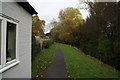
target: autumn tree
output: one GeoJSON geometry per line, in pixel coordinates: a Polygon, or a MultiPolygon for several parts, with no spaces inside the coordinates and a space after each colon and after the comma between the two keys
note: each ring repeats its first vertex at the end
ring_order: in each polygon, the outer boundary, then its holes
{"type": "Polygon", "coordinates": [[[34,16],[32,16],[32,33],[38,36],[43,36],[44,34],[44,29],[45,21],[44,20],[40,20],[38,16],[36,15],[34,16]]]}
{"type": "Polygon", "coordinates": [[[59,38],[62,42],[72,44],[74,44],[75,41],[73,40],[75,40],[74,33],[78,24],[82,24],[83,23],[83,19],[81,14],[79,10],[75,8],[69,7],[65,9],[60,11],[59,15],[59,19],[60,27],[61,27],[59,31],[59,38]]]}
{"type": "Polygon", "coordinates": [[[52,20],[51,23],[52,28],[50,32],[51,35],[49,36],[52,37],[55,42],[60,42],[60,39],[59,38],[61,26],[60,23],[55,20],[52,20]]]}

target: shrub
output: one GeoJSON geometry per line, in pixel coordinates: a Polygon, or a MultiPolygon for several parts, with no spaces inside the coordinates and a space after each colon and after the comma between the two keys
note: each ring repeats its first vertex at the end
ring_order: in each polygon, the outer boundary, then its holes
{"type": "Polygon", "coordinates": [[[41,48],[40,47],[40,43],[37,42],[35,37],[36,36],[32,35],[32,59],[38,52],[39,54],[39,52],[41,48]]]}
{"type": "Polygon", "coordinates": [[[43,48],[49,48],[49,45],[50,47],[53,43],[53,40],[44,40],[43,43],[43,48]]]}

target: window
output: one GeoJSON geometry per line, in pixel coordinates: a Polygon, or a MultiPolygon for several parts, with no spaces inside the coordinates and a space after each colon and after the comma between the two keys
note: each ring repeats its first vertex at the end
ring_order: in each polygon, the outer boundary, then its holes
{"type": "Polygon", "coordinates": [[[7,23],[7,30],[6,43],[6,62],[8,62],[12,60],[16,59],[16,24],[15,24],[8,22],[7,23]]]}
{"type": "Polygon", "coordinates": [[[18,35],[17,37],[18,33],[17,35],[18,31],[18,22],[15,20],[10,18],[2,17],[0,15],[0,74],[5,71],[18,64],[19,64],[20,61],[18,60],[17,47],[17,43],[18,35]]]}

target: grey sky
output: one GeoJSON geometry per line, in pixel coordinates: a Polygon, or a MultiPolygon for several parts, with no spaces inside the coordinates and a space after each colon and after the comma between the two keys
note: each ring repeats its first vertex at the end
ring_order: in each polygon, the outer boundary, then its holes
{"type": "MultiPolygon", "coordinates": [[[[57,20],[58,20],[59,11],[62,9],[69,7],[72,7],[77,8],[78,6],[79,1],[77,0],[27,0],[34,8],[38,13],[39,18],[46,21],[46,26],[44,27],[45,29],[45,33],[49,32],[50,30],[49,31],[50,27],[49,29],[49,24],[51,21],[52,19],[53,21],[53,18],[57,20]]],[[[82,13],[84,20],[86,18],[88,14],[89,14],[87,10],[80,10],[81,14],[82,13]]]]}
{"type": "MultiPolygon", "coordinates": [[[[45,20],[47,25],[49,22],[50,24],[50,22],[54,17],[56,20],[59,14],[59,11],[62,9],[69,7],[74,7],[75,8],[79,7],[76,5],[78,4],[78,0],[28,0],[29,2],[35,9],[37,11],[40,18],[41,19],[45,20]]],[[[83,16],[83,18],[86,18],[88,14],[88,12],[84,10],[81,11],[81,12],[83,16]]]]}

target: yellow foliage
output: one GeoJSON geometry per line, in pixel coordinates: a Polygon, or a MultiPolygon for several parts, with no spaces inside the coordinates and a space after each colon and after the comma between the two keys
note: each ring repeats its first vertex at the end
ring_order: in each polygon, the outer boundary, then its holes
{"type": "Polygon", "coordinates": [[[45,21],[44,20],[40,20],[38,16],[36,15],[37,16],[33,16],[32,19],[32,34],[34,34],[38,36],[40,36],[44,35],[44,30],[43,26],[45,25],[45,21]]]}

